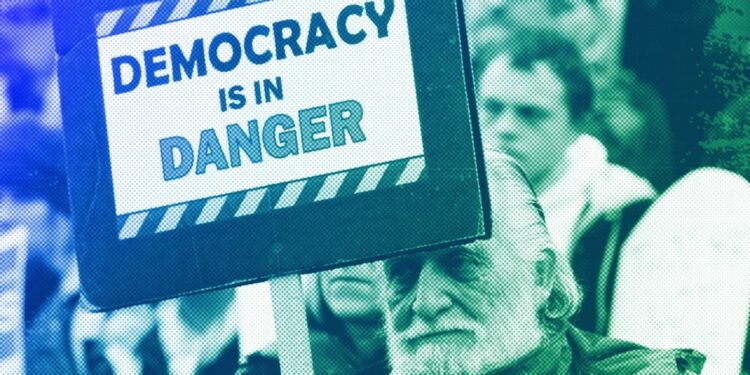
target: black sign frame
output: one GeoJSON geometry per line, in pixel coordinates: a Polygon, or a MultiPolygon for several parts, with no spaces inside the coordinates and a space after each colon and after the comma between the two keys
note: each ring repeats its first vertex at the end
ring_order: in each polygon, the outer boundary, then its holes
{"type": "Polygon", "coordinates": [[[83,294],[91,309],[104,310],[161,300],[186,294],[262,281],[284,275],[313,272],[334,267],[386,258],[398,254],[469,242],[490,235],[489,201],[484,174],[462,1],[405,0],[406,5],[425,158],[425,178],[417,183],[295,207],[133,239],[119,240],[118,236],[96,40],[94,16],[99,13],[141,3],[133,0],[94,2],[82,0],[54,0],[53,5],[57,51],[60,55],[59,72],[66,144],[66,155],[79,269],[83,294]]]}

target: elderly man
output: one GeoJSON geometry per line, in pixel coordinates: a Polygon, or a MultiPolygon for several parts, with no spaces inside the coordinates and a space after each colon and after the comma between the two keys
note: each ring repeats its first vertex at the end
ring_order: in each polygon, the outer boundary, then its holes
{"type": "Polygon", "coordinates": [[[489,151],[487,161],[492,217],[492,237],[472,244],[386,260],[385,267],[388,283],[385,295],[386,331],[394,374],[635,374],[666,374],[699,373],[705,358],[700,353],[687,350],[651,350],[637,345],[582,332],[566,322],[578,306],[579,294],[567,262],[556,255],[545,225],[543,214],[525,176],[515,162],[503,155],[489,151]]]}

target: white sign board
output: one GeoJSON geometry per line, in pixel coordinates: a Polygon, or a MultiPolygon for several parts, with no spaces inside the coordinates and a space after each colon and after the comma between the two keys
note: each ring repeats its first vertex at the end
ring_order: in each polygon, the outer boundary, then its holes
{"type": "MultiPolygon", "coordinates": [[[[110,35],[125,16],[121,10],[103,15],[98,27],[98,44],[116,212],[119,217],[145,218],[145,213],[155,208],[172,207],[173,216],[183,214],[189,202],[221,199],[230,194],[376,165],[384,165],[373,173],[383,172],[388,162],[424,156],[413,71],[410,45],[405,6],[400,1],[370,2],[358,5],[342,0],[321,2],[298,2],[270,1],[139,29],[153,21],[159,2],[140,6],[127,32],[110,35]]],[[[138,234],[125,230],[120,238],[138,234]]],[[[179,17],[180,5],[172,13],[179,17]]]]}
{"type": "Polygon", "coordinates": [[[314,2],[287,0],[113,0],[101,4],[78,0],[55,0],[55,20],[71,205],[84,301],[96,308],[109,309],[334,267],[431,247],[468,242],[486,235],[487,209],[476,120],[469,59],[460,1],[398,0],[337,0],[314,2]]]}

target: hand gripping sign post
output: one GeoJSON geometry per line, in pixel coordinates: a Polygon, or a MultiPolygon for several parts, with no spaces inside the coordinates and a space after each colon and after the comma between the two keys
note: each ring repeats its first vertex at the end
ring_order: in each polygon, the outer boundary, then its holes
{"type": "Polygon", "coordinates": [[[90,2],[82,0],[56,0],[54,11],[67,155],[80,276],[85,299],[95,309],[109,309],[273,278],[275,312],[299,314],[284,319],[285,327],[304,321],[298,274],[380,258],[398,253],[469,241],[487,235],[486,195],[483,186],[466,42],[460,1],[400,0],[293,1],[289,0],[182,0],[90,2]],[[279,300],[295,300],[288,309],[279,300]]]}

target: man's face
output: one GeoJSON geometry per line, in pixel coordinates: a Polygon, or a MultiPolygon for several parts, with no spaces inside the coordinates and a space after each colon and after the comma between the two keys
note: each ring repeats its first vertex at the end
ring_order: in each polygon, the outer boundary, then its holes
{"type": "Polygon", "coordinates": [[[351,320],[368,320],[381,317],[382,311],[377,297],[380,283],[382,279],[382,262],[373,262],[330,270],[321,273],[321,285],[323,297],[330,310],[340,319],[351,320]]]}
{"type": "Polygon", "coordinates": [[[386,290],[387,316],[387,331],[394,370],[395,374],[438,374],[479,373],[508,366],[538,346],[543,335],[537,316],[537,310],[548,295],[548,289],[539,284],[534,263],[520,258],[513,244],[517,239],[499,237],[462,247],[455,247],[433,252],[387,260],[384,265],[389,285],[386,290]]]}
{"type": "Polygon", "coordinates": [[[564,153],[579,134],[572,125],[563,83],[546,63],[537,63],[528,71],[513,67],[508,56],[500,55],[490,63],[481,78],[479,86],[479,110],[482,138],[485,147],[504,151],[518,160],[528,174],[533,184],[538,186],[546,180],[563,159],[564,153]]]}

